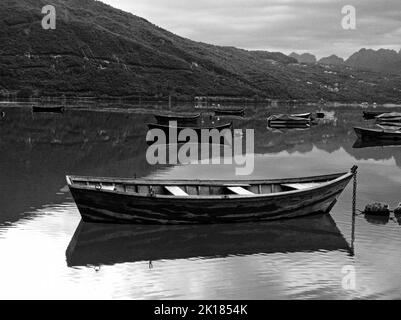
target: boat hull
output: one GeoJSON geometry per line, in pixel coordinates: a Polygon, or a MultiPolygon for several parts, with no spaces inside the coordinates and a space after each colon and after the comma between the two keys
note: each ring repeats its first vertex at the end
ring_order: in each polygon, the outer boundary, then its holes
{"type": "Polygon", "coordinates": [[[245,109],[226,109],[228,110],[220,109],[216,109],[212,111],[218,116],[236,116],[243,117],[245,114],[245,109]]]}
{"type": "Polygon", "coordinates": [[[219,197],[215,198],[201,197],[188,198],[182,197],[175,198],[122,193],[104,190],[98,190],[82,187],[70,186],[71,192],[81,214],[83,220],[87,222],[150,224],[197,224],[232,223],[273,220],[298,217],[322,213],[329,213],[340,195],[351,179],[353,175],[347,174],[329,184],[325,184],[321,187],[298,191],[284,192],[275,194],[261,195],[250,197],[219,197]]]}
{"type": "Polygon", "coordinates": [[[64,111],[64,107],[41,107],[33,106],[32,109],[33,112],[36,113],[63,113],[64,111]]]}
{"type": "Polygon", "coordinates": [[[359,139],[364,140],[382,140],[397,141],[401,140],[401,132],[395,132],[380,130],[370,129],[358,128],[354,128],[356,134],[359,139]]]}
{"type": "Polygon", "coordinates": [[[388,110],[381,110],[379,111],[363,111],[363,117],[367,120],[372,120],[376,118],[376,117],[388,112],[388,110]]]}
{"type": "Polygon", "coordinates": [[[155,114],[154,116],[157,121],[157,123],[163,125],[167,125],[172,121],[176,121],[178,126],[192,125],[196,125],[200,117],[200,113],[196,114],[190,115],[167,115],[155,114]]]}

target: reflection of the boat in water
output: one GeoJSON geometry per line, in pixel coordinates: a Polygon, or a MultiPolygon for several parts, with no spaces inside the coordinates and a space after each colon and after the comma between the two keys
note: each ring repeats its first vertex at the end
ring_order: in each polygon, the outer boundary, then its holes
{"type": "Polygon", "coordinates": [[[199,257],[206,258],[240,255],[265,254],[272,253],[330,251],[343,250],[351,253],[351,249],[330,215],[317,215],[297,219],[258,223],[175,226],[129,225],[119,225],[89,224],[81,221],[66,251],[67,261],[68,266],[112,265],[118,263],[144,261],[186,259],[199,257]]]}
{"type": "Polygon", "coordinates": [[[401,141],[384,140],[380,140],[376,139],[368,140],[357,139],[353,146],[354,149],[368,148],[373,147],[394,147],[401,146],[401,141]]]}

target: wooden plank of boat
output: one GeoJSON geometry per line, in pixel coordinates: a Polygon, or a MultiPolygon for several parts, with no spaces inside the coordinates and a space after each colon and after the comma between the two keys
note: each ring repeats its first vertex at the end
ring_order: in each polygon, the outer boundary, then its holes
{"type": "Polygon", "coordinates": [[[401,118],[378,118],[376,119],[377,123],[384,124],[396,124],[401,125],[401,118]]]}
{"type": "Polygon", "coordinates": [[[384,113],[377,116],[376,119],[380,120],[397,119],[401,119],[401,113],[397,112],[393,112],[391,113],[384,113]]]}
{"type": "Polygon", "coordinates": [[[202,224],[259,221],[298,217],[313,214],[330,212],[336,201],[357,170],[353,167],[352,172],[320,176],[288,179],[239,181],[235,180],[214,180],[210,181],[202,180],[161,180],[104,178],[67,176],[67,183],[84,221],[91,222],[149,224],[202,224]],[[167,191],[165,186],[178,187],[184,191],[188,196],[176,196],[167,191]],[[241,187],[248,192],[235,188],[237,184],[250,185],[241,187]],[[105,189],[101,186],[115,185],[114,190],[105,189]],[[300,191],[297,184],[310,184],[300,191]]]}
{"type": "Polygon", "coordinates": [[[32,111],[36,113],[63,113],[64,111],[64,107],[60,106],[44,107],[46,106],[32,106],[32,111]]]}
{"type": "Polygon", "coordinates": [[[394,128],[397,127],[398,129],[401,128],[401,121],[399,122],[384,121],[380,121],[376,124],[380,127],[380,125],[383,126],[389,127],[390,129],[390,127],[394,128]]]}
{"type": "Polygon", "coordinates": [[[401,131],[393,131],[376,129],[372,129],[355,127],[354,130],[359,139],[364,140],[376,139],[385,140],[401,140],[401,131]]]}
{"type": "Polygon", "coordinates": [[[216,257],[262,254],[297,252],[337,251],[341,250],[351,252],[351,248],[330,215],[314,215],[291,220],[250,223],[175,226],[153,225],[120,225],[100,224],[80,222],[66,250],[66,260],[69,267],[80,266],[113,265],[120,263],[150,261],[216,257]]]}

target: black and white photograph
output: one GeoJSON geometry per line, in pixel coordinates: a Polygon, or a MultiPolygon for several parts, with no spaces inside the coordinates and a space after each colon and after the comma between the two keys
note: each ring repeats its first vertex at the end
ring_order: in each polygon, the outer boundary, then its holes
{"type": "Polygon", "coordinates": [[[401,300],[401,1],[395,0],[54,0],[0,0],[0,300],[122,300],[156,302],[147,313],[162,319],[220,316],[247,318],[252,311],[251,300],[401,300]],[[198,301],[196,308],[186,307],[185,302],[198,301]],[[216,301],[207,306],[201,301],[216,301]]]}

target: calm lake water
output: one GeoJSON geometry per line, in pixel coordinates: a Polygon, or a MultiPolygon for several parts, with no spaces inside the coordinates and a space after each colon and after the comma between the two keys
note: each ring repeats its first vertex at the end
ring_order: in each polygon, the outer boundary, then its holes
{"type": "MultiPolygon", "coordinates": [[[[30,106],[22,104],[0,104],[0,108],[5,114],[0,123],[0,298],[153,299],[320,299],[401,298],[401,219],[392,216],[390,220],[366,219],[362,214],[356,217],[353,236],[352,212],[352,185],[346,189],[330,215],[267,223],[181,227],[96,225],[83,223],[65,182],[65,174],[128,177],[191,178],[232,178],[235,167],[227,165],[150,166],[145,159],[147,122],[154,122],[146,104],[131,112],[123,112],[120,105],[94,104],[72,106],[63,114],[32,114],[30,106]],[[356,274],[356,288],[347,291],[342,285],[344,266],[354,266],[356,274]]],[[[292,107],[268,108],[263,105],[249,105],[245,119],[233,118],[235,128],[255,129],[255,178],[274,178],[313,175],[347,171],[356,163],[359,167],[357,205],[359,209],[374,201],[387,202],[393,209],[401,200],[401,146],[363,146],[357,144],[353,126],[375,126],[370,122],[363,120],[360,109],[349,107],[326,108],[331,117],[308,130],[272,131],[267,129],[266,113],[317,111],[316,107],[292,107]]],[[[203,119],[223,123],[229,119],[211,119],[206,115],[203,119]]],[[[183,105],[180,110],[190,110],[183,105]]]]}

